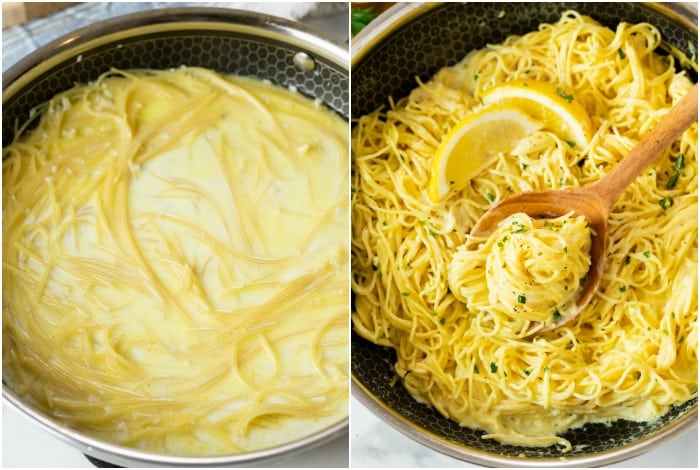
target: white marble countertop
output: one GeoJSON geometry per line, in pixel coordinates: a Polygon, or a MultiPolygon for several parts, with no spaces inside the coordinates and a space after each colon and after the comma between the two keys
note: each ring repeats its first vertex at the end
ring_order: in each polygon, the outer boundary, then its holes
{"type": "MultiPolygon", "coordinates": [[[[352,468],[447,468],[451,467],[468,468],[476,468],[481,466],[461,461],[433,450],[411,439],[384,422],[376,416],[354,396],[351,402],[350,438],[352,443],[350,460],[352,468]]],[[[696,427],[639,456],[609,466],[620,468],[698,468],[698,428],[696,427]]]]}

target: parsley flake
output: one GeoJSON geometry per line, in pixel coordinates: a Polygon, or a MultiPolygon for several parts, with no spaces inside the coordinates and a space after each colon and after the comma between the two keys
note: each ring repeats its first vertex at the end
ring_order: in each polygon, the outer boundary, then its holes
{"type": "Polygon", "coordinates": [[[573,95],[569,94],[566,93],[565,90],[560,87],[556,87],[556,94],[567,101],[570,104],[573,100],[573,95]]]}

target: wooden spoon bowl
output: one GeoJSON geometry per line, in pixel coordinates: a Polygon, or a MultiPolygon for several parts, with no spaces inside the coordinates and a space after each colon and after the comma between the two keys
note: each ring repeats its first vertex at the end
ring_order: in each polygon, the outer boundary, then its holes
{"type": "Polygon", "coordinates": [[[572,320],[585,308],[594,296],[600,283],[604,269],[608,234],[608,221],[613,205],[629,184],[673,142],[690,126],[698,120],[698,92],[696,84],[629,153],[626,157],[598,181],[584,187],[568,190],[548,190],[522,193],[503,200],[492,207],[482,216],[470,233],[476,236],[489,236],[503,219],[515,213],[524,213],[533,218],[553,218],[573,213],[574,216],[585,216],[592,230],[591,263],[575,308],[555,322],[544,325],[539,331],[547,331],[558,327],[572,320]]]}

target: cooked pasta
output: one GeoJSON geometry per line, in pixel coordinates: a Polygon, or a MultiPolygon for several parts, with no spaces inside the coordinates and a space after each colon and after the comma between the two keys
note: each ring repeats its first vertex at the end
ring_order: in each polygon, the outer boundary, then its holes
{"type": "Polygon", "coordinates": [[[252,79],[225,76],[196,67],[163,71],[114,71],[56,96],[35,114],[34,126],[3,150],[3,378],[21,397],[66,424],[111,442],[174,455],[212,455],[238,453],[287,443],[338,422],[347,416],[348,388],[349,204],[348,125],[342,118],[302,95],[252,79]]]}
{"type": "Polygon", "coordinates": [[[513,320],[511,329],[522,331],[521,335],[527,335],[531,322],[555,322],[575,309],[582,283],[586,276],[590,265],[591,231],[585,218],[565,216],[554,219],[533,219],[525,213],[516,213],[502,221],[492,234],[484,238],[473,237],[455,252],[448,267],[448,285],[456,299],[465,303],[469,311],[490,310],[492,314],[502,316],[504,320],[513,320]]]}
{"type": "MultiPolygon", "coordinates": [[[[549,287],[543,278],[534,286],[518,285],[525,278],[511,274],[518,266],[508,264],[501,273],[487,271],[505,261],[504,250],[520,250],[517,245],[498,247],[499,239],[471,239],[468,233],[488,207],[509,195],[530,190],[578,187],[597,181],[627,153],[693,85],[686,72],[676,70],[674,59],[656,54],[661,35],[652,25],[620,23],[614,31],[579,13],[569,10],[554,24],[543,24],[535,31],[471,52],[458,64],[443,68],[428,82],[419,82],[411,94],[357,120],[352,133],[352,287],[354,295],[353,327],[366,340],[397,350],[396,375],[416,400],[430,404],[444,416],[466,426],[486,431],[484,437],[519,446],[558,446],[564,453],[572,446],[561,434],[589,422],[606,422],[619,419],[650,421],[697,395],[697,123],[689,129],[627,189],[614,206],[609,223],[608,251],[600,288],[590,304],[571,322],[550,331],[527,330],[524,323],[554,315],[555,303],[548,303],[549,287]],[[434,203],[427,190],[434,153],[452,127],[484,106],[480,97],[495,87],[518,78],[552,83],[571,93],[590,116],[594,134],[585,147],[574,145],[553,129],[539,129],[518,142],[512,150],[499,154],[465,186],[434,203]],[[481,242],[484,246],[469,255],[465,249],[481,242]],[[544,312],[528,308],[537,300],[544,312]]],[[[585,249],[588,230],[564,234],[558,242],[585,249]]],[[[553,281],[555,286],[575,288],[586,261],[581,258],[575,275],[553,281]]],[[[545,257],[552,273],[569,258],[562,252],[545,257]]]]}

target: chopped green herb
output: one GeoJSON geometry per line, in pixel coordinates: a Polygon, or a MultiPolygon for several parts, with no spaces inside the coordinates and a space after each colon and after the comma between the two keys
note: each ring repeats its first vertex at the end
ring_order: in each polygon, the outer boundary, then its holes
{"type": "Polygon", "coordinates": [[[526,296],[521,294],[517,296],[517,299],[518,303],[523,304],[527,303],[526,302],[526,296]]]}
{"type": "Polygon", "coordinates": [[[528,168],[528,164],[524,163],[521,162],[521,167],[524,171],[525,170],[528,168]]]}
{"type": "Polygon", "coordinates": [[[561,97],[570,103],[573,101],[573,95],[569,94],[566,93],[562,88],[558,87],[557,86],[556,91],[557,95],[561,97]]]}
{"type": "Polygon", "coordinates": [[[566,141],[567,144],[572,148],[574,148],[576,145],[575,141],[566,141]]]}
{"type": "Polygon", "coordinates": [[[474,373],[479,374],[479,369],[477,365],[475,363],[473,368],[474,372],[474,373]]]}
{"type": "Polygon", "coordinates": [[[650,258],[651,254],[649,251],[645,251],[644,253],[643,251],[643,256],[647,257],[645,258],[650,258]]]}
{"type": "Polygon", "coordinates": [[[683,153],[680,153],[677,158],[673,166],[673,172],[666,184],[666,189],[673,189],[677,184],[681,171],[685,165],[684,158],[685,158],[683,153]]]}
{"type": "Polygon", "coordinates": [[[620,59],[624,59],[626,58],[626,54],[625,53],[622,49],[623,48],[618,48],[618,50],[617,51],[620,58],[620,59]]]}
{"type": "Polygon", "coordinates": [[[516,221],[513,221],[512,225],[513,225],[514,230],[510,232],[513,234],[522,233],[523,233],[527,231],[527,230],[523,225],[516,221]]]}
{"type": "Polygon", "coordinates": [[[490,365],[490,369],[492,373],[496,373],[498,369],[498,366],[493,362],[491,362],[490,365]]]}
{"type": "Polygon", "coordinates": [[[410,292],[401,292],[401,295],[405,297],[408,297],[410,294],[410,292]]]}
{"type": "Polygon", "coordinates": [[[487,192],[486,197],[490,203],[495,201],[495,195],[489,192],[487,192]]]}
{"type": "Polygon", "coordinates": [[[629,265],[631,261],[631,258],[628,254],[625,259],[625,265],[629,265]]]}
{"type": "Polygon", "coordinates": [[[668,197],[670,198],[663,198],[659,200],[659,204],[664,211],[668,208],[672,206],[674,203],[674,201],[672,197],[668,197]]]}
{"type": "Polygon", "coordinates": [[[450,185],[454,185],[455,183],[455,181],[454,180],[450,180],[449,183],[450,185]]]}
{"type": "Polygon", "coordinates": [[[626,292],[626,286],[622,285],[624,286],[622,286],[619,288],[619,292],[623,292],[622,293],[626,292]]]}
{"type": "Polygon", "coordinates": [[[432,237],[436,237],[438,234],[430,228],[428,228],[428,232],[432,237]]]}
{"type": "Polygon", "coordinates": [[[683,342],[684,340],[684,336],[681,336],[678,340],[678,342],[679,344],[683,342]]]}
{"type": "Polygon", "coordinates": [[[680,174],[680,172],[675,172],[674,170],[674,172],[668,180],[666,184],[666,189],[674,189],[677,184],[680,174]]]}
{"type": "Polygon", "coordinates": [[[373,271],[377,271],[378,270],[378,266],[373,263],[372,263],[371,267],[373,271]]]}
{"type": "Polygon", "coordinates": [[[444,325],[446,321],[447,320],[443,317],[439,320],[441,325],[444,325]]]}
{"type": "Polygon", "coordinates": [[[563,249],[564,253],[567,254],[568,254],[568,247],[565,246],[563,249]]]}
{"type": "Polygon", "coordinates": [[[388,225],[387,221],[383,221],[382,224],[383,226],[387,226],[388,225]]]}
{"type": "Polygon", "coordinates": [[[531,373],[532,372],[528,369],[526,369],[523,371],[526,376],[529,376],[531,373]]]}
{"type": "Polygon", "coordinates": [[[577,162],[577,165],[580,169],[585,164],[586,158],[584,158],[586,157],[582,158],[577,162]]]}
{"type": "Polygon", "coordinates": [[[478,80],[479,76],[478,72],[477,74],[476,72],[473,77],[474,82],[475,81],[478,80]]]}
{"type": "Polygon", "coordinates": [[[674,164],[673,169],[678,171],[682,170],[685,166],[685,160],[684,153],[680,153],[677,158],[675,163],[674,164]]]}
{"type": "Polygon", "coordinates": [[[553,313],[552,319],[555,321],[559,320],[561,317],[562,316],[558,309],[553,313]]]}

